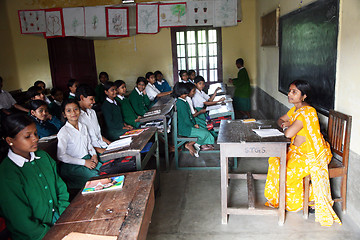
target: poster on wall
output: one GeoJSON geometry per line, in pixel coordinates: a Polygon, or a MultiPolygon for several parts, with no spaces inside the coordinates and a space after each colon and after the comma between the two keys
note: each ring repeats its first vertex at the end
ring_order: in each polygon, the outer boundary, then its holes
{"type": "Polygon", "coordinates": [[[64,36],[64,29],[63,18],[62,9],[46,9],[45,11],[46,27],[45,38],[62,37],[64,36]]]}
{"type": "Polygon", "coordinates": [[[136,33],[141,34],[145,33],[146,34],[155,34],[159,32],[159,9],[158,4],[137,4],[136,7],[136,33]]]}
{"type": "Polygon", "coordinates": [[[107,37],[112,37],[129,36],[129,29],[128,12],[128,8],[124,7],[118,7],[120,8],[114,7],[106,7],[106,23],[107,37]]]}
{"type": "Polygon", "coordinates": [[[82,7],[78,7],[74,8],[63,8],[64,26],[65,32],[65,36],[85,36],[85,27],[84,12],[84,8],[82,7]]]}
{"type": "Polygon", "coordinates": [[[187,2],[187,25],[190,26],[202,26],[213,25],[214,9],[214,2],[212,1],[190,1],[192,2],[187,2]]]}
{"type": "Polygon", "coordinates": [[[176,3],[169,3],[159,4],[159,26],[160,28],[171,27],[175,27],[186,26],[187,23],[186,18],[186,2],[178,2],[176,3]]]}
{"type": "Polygon", "coordinates": [[[106,29],[105,10],[105,6],[97,6],[93,7],[85,7],[85,35],[89,37],[106,37],[106,29]]]}
{"type": "Polygon", "coordinates": [[[216,27],[234,26],[237,25],[237,0],[215,0],[214,3],[214,22],[213,26],[216,27]]]}
{"type": "Polygon", "coordinates": [[[22,34],[29,34],[44,33],[46,30],[45,15],[45,11],[43,10],[19,10],[18,13],[20,24],[20,29],[22,34]]]}

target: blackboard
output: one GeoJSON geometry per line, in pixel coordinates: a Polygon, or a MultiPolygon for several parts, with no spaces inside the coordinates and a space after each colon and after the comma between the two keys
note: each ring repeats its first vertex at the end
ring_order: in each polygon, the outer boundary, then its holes
{"type": "Polygon", "coordinates": [[[313,89],[313,100],[312,105],[319,111],[324,114],[328,115],[328,110],[334,108],[336,69],[339,9],[339,4],[338,0],[320,0],[281,17],[280,22],[279,42],[280,48],[279,81],[279,91],[287,95],[289,84],[296,79],[302,79],[308,81],[311,85],[313,89]]]}

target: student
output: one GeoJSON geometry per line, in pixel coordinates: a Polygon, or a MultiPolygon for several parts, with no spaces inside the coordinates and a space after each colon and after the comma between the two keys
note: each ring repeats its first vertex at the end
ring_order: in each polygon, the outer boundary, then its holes
{"type": "Polygon", "coordinates": [[[187,74],[188,74],[188,80],[192,83],[194,84],[194,79],[195,81],[196,74],[195,70],[189,70],[187,74]]]}
{"type": "Polygon", "coordinates": [[[80,111],[79,122],[83,124],[87,127],[91,142],[92,145],[99,154],[103,153],[111,142],[109,140],[102,136],[101,131],[100,125],[99,125],[96,113],[92,108],[95,103],[95,91],[89,85],[81,84],[77,89],[76,93],[76,97],[79,102],[80,107],[80,111]]]}
{"type": "Polygon", "coordinates": [[[190,107],[191,112],[196,122],[199,126],[199,127],[207,129],[206,116],[206,109],[204,108],[195,109],[193,106],[192,98],[193,98],[196,92],[196,88],[197,89],[195,85],[191,83],[187,83],[187,87],[189,88],[189,93],[186,99],[190,107]]]}
{"type": "Polygon", "coordinates": [[[251,104],[250,98],[251,94],[251,90],[249,77],[247,71],[244,67],[244,59],[240,58],[236,60],[236,65],[238,69],[239,69],[237,78],[233,79],[229,78],[230,83],[231,83],[235,86],[235,90],[233,100],[234,109],[238,114],[239,115],[244,115],[249,118],[250,118],[251,104]]]}
{"type": "Polygon", "coordinates": [[[7,156],[0,165],[0,187],[1,191],[0,204],[0,215],[5,218],[7,227],[12,235],[12,239],[42,239],[49,229],[58,219],[69,204],[68,200],[69,196],[66,186],[62,179],[58,176],[55,161],[45,152],[38,149],[38,140],[35,123],[30,117],[24,114],[17,113],[7,117],[3,123],[3,129],[7,145],[6,149],[1,149],[7,152],[7,156]]]}
{"type": "Polygon", "coordinates": [[[151,103],[146,93],[145,87],[147,82],[145,78],[143,77],[138,77],[136,84],[136,86],[129,96],[129,98],[131,105],[138,116],[142,116],[148,111],[151,104],[151,103]]]}
{"type": "MultiPolygon", "coordinates": [[[[177,83],[174,87],[174,91],[173,96],[177,98],[176,105],[177,110],[178,114],[178,134],[187,137],[197,137],[198,141],[196,142],[197,146],[201,146],[201,150],[208,150],[213,149],[212,144],[214,144],[215,140],[208,130],[199,127],[196,123],[190,111],[190,107],[185,98],[189,93],[189,87],[184,83],[177,83]]],[[[195,142],[189,142],[184,145],[190,152],[190,154],[194,156],[198,156],[197,150],[194,149],[195,142]]]]}
{"type": "Polygon", "coordinates": [[[43,91],[45,100],[45,102],[48,104],[52,103],[51,102],[47,96],[45,94],[46,85],[45,82],[41,81],[42,80],[37,80],[34,84],[34,86],[40,87],[43,91]]]}
{"type": "Polygon", "coordinates": [[[3,80],[1,76],[0,79],[0,107],[1,115],[9,115],[11,112],[10,108],[14,107],[19,110],[25,112],[29,112],[29,110],[16,103],[16,102],[12,96],[11,95],[11,94],[6,91],[2,90],[3,84],[3,80]]]}
{"type": "Polygon", "coordinates": [[[38,137],[41,138],[57,134],[62,125],[61,121],[55,116],[52,116],[52,115],[48,113],[48,107],[46,102],[41,100],[32,100],[29,104],[30,114],[31,116],[34,120],[36,125],[38,137]]]}
{"type": "Polygon", "coordinates": [[[77,80],[75,79],[70,79],[67,84],[67,86],[69,90],[69,94],[68,98],[71,99],[75,99],[75,95],[78,84],[77,80]]]}
{"type": "Polygon", "coordinates": [[[203,77],[201,76],[196,76],[194,80],[195,85],[196,87],[196,91],[194,96],[192,99],[195,109],[199,111],[201,109],[205,107],[203,106],[209,106],[214,105],[225,100],[225,98],[223,97],[217,101],[214,101],[214,97],[215,98],[218,91],[222,89],[219,87],[217,88],[211,97],[204,92],[203,90],[205,86],[205,81],[203,77]]]}
{"type": "Polygon", "coordinates": [[[180,81],[178,82],[188,83],[189,81],[188,75],[186,71],[187,70],[180,70],[179,74],[180,78],[180,81]]]}
{"type": "Polygon", "coordinates": [[[158,100],[158,98],[165,96],[170,95],[172,91],[164,92],[160,92],[160,90],[158,90],[154,84],[155,84],[155,77],[154,73],[150,72],[147,72],[145,77],[148,82],[145,89],[149,99],[154,103],[158,100]]]}
{"type": "Polygon", "coordinates": [[[135,128],[139,128],[141,123],[140,122],[140,116],[137,115],[132,107],[129,99],[124,96],[126,92],[126,86],[125,82],[121,80],[116,80],[115,83],[117,94],[116,101],[120,104],[124,121],[125,123],[130,125],[134,127],[135,128]]]}
{"type": "Polygon", "coordinates": [[[96,152],[91,143],[91,142],[86,125],[83,124],[78,121],[80,114],[80,107],[78,102],[74,99],[66,99],[62,104],[62,109],[64,116],[67,120],[64,126],[60,130],[57,135],[58,141],[58,145],[57,158],[61,161],[60,174],[70,189],[79,189],[83,187],[88,180],[92,177],[98,176],[101,163],[99,163],[96,152]]]}
{"type": "Polygon", "coordinates": [[[30,87],[27,91],[26,94],[27,99],[32,100],[40,100],[45,101],[45,96],[43,92],[42,88],[35,86],[30,87]]]}
{"type": "Polygon", "coordinates": [[[120,107],[115,99],[116,95],[117,97],[116,87],[113,82],[109,81],[104,84],[104,90],[107,97],[103,103],[101,108],[106,124],[107,130],[106,128],[107,138],[111,141],[116,140],[127,131],[134,128],[130,125],[126,124],[123,119],[121,107],[120,107]]]}
{"type": "Polygon", "coordinates": [[[159,91],[162,92],[167,92],[172,90],[170,85],[168,83],[163,77],[163,75],[160,71],[156,71],[154,72],[155,78],[156,80],[154,84],[159,91]]]}
{"type": "Polygon", "coordinates": [[[100,83],[96,86],[95,91],[96,95],[95,100],[96,103],[101,104],[103,103],[106,97],[104,90],[104,85],[108,80],[109,82],[109,77],[107,73],[105,72],[101,72],[99,75],[99,77],[100,83]]]}
{"type": "Polygon", "coordinates": [[[52,89],[51,89],[50,93],[53,99],[53,100],[49,105],[49,111],[51,115],[55,116],[59,119],[63,118],[62,117],[61,104],[63,100],[64,96],[62,91],[60,89],[54,88],[52,89]]]}

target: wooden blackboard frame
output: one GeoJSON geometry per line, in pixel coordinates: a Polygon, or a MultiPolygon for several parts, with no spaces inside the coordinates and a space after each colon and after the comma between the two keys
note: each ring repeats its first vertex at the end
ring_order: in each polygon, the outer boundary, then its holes
{"type": "Polygon", "coordinates": [[[261,46],[274,46],[278,47],[279,31],[279,23],[280,9],[279,7],[267,14],[261,17],[261,46]]]}
{"type": "Polygon", "coordinates": [[[339,0],[320,0],[280,17],[279,28],[279,81],[278,90],[282,93],[287,94],[289,83],[297,79],[307,80],[312,85],[314,92],[314,100],[312,104],[317,110],[323,114],[328,115],[329,109],[334,109],[335,91],[337,50],[339,14],[339,0]]]}

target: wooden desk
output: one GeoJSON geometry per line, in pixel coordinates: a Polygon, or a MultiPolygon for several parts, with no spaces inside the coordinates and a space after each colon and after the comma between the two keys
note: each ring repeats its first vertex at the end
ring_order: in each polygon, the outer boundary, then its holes
{"type": "Polygon", "coordinates": [[[157,120],[162,120],[163,124],[163,128],[164,126],[162,133],[160,130],[160,135],[164,141],[165,145],[165,156],[166,168],[168,171],[169,167],[169,163],[168,134],[168,117],[171,113],[176,101],[177,100],[169,96],[165,96],[165,97],[158,98],[160,99],[149,109],[149,111],[160,110],[160,114],[152,115],[154,116],[142,117],[139,121],[143,123],[152,121],[157,120]]]}
{"type": "Polygon", "coordinates": [[[221,198],[222,220],[223,225],[227,223],[228,214],[257,215],[279,215],[278,224],[283,225],[285,218],[285,195],[286,173],[286,156],[287,144],[291,141],[283,136],[277,137],[261,138],[251,130],[261,125],[272,125],[273,128],[278,128],[275,121],[263,120],[259,120],[253,123],[244,123],[240,120],[233,121],[221,120],[219,135],[217,142],[220,146],[221,183],[221,198]],[[255,202],[254,179],[266,179],[266,174],[253,174],[249,173],[245,174],[228,174],[228,157],[280,157],[280,168],[279,209],[255,209],[255,202]],[[247,179],[248,187],[248,208],[236,208],[228,207],[227,195],[228,191],[228,179],[247,179]]]}
{"type": "Polygon", "coordinates": [[[118,149],[114,149],[109,151],[105,151],[104,153],[100,155],[100,159],[104,161],[127,156],[136,156],[136,162],[137,170],[143,170],[148,162],[150,158],[155,151],[157,170],[160,170],[159,148],[158,145],[158,137],[157,128],[151,127],[146,130],[139,135],[134,137],[130,146],[118,149]],[[155,141],[149,151],[143,159],[141,159],[141,151],[155,134],[155,141]]]}
{"type": "Polygon", "coordinates": [[[155,170],[143,171],[124,173],[125,177],[123,188],[118,190],[100,192],[83,195],[80,192],[74,199],[55,224],[45,236],[43,239],[56,240],[61,239],[72,232],[76,232],[101,235],[118,236],[118,239],[130,240],[135,239],[146,239],[149,223],[150,223],[155,201],[153,184],[155,176],[155,170]]]}

